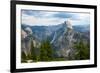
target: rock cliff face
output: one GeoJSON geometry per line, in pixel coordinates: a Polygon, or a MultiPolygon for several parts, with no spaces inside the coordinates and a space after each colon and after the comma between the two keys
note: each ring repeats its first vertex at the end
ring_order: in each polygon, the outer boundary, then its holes
{"type": "Polygon", "coordinates": [[[52,43],[54,46],[56,50],[55,49],[56,53],[55,55],[59,57],[67,57],[67,59],[70,55],[71,57],[74,51],[72,47],[73,45],[73,39],[74,33],[73,28],[69,20],[65,22],[66,28],[66,30],[64,30],[63,34],[56,38],[56,40],[52,43]]]}
{"type": "Polygon", "coordinates": [[[86,33],[79,32],[74,30],[72,25],[71,24],[69,20],[65,22],[66,26],[66,30],[64,30],[63,34],[57,37],[57,33],[60,33],[57,31],[56,33],[53,40],[52,44],[55,49],[55,56],[58,57],[65,57],[67,59],[74,59],[75,57],[74,58],[76,51],[76,49],[74,47],[75,43],[77,43],[81,41],[79,40],[84,40],[85,43],[89,43],[89,36],[86,35],[86,33]]]}
{"type": "Polygon", "coordinates": [[[32,31],[28,26],[27,28],[23,30],[22,28],[21,33],[21,47],[22,53],[23,51],[26,55],[26,56],[30,53],[31,47],[32,42],[35,48],[36,46],[36,48],[39,47],[40,43],[36,37],[34,36],[33,35],[32,31]]]}

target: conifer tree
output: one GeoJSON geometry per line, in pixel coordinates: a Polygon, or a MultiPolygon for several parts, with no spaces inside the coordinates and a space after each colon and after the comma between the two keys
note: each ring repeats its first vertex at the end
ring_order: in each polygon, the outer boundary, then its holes
{"type": "Polygon", "coordinates": [[[35,48],[32,40],[31,42],[31,52],[30,50],[31,54],[31,57],[30,58],[34,61],[36,61],[36,53],[35,48]]]}
{"type": "Polygon", "coordinates": [[[85,59],[89,59],[90,57],[90,53],[89,46],[88,42],[86,45],[81,39],[80,42],[76,44],[75,44],[74,48],[76,48],[77,52],[76,56],[75,54],[75,59],[81,60],[85,59]]]}
{"type": "Polygon", "coordinates": [[[50,43],[47,39],[45,42],[44,40],[41,44],[40,51],[40,60],[43,61],[48,61],[52,60],[53,55],[53,51],[50,43]]]}

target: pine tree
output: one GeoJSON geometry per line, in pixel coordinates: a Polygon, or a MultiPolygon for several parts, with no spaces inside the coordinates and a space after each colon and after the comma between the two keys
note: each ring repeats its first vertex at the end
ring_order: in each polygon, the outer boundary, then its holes
{"type": "Polygon", "coordinates": [[[25,62],[25,61],[27,58],[24,52],[22,52],[21,55],[21,61],[24,62],[25,62]]]}
{"type": "Polygon", "coordinates": [[[45,42],[44,40],[41,44],[40,51],[40,60],[43,61],[51,61],[53,57],[53,51],[50,43],[47,39],[45,42]]]}
{"type": "Polygon", "coordinates": [[[51,60],[53,57],[53,51],[51,46],[50,41],[47,40],[46,42],[47,54],[48,58],[49,56],[49,60],[51,60]]]}
{"type": "Polygon", "coordinates": [[[32,40],[31,44],[31,48],[30,53],[31,51],[31,57],[30,58],[34,61],[36,61],[36,55],[35,48],[32,40]]]}
{"type": "Polygon", "coordinates": [[[90,57],[90,55],[89,44],[85,44],[82,39],[81,41],[80,39],[80,42],[76,44],[75,44],[74,48],[76,48],[77,52],[76,56],[75,54],[75,59],[81,60],[85,59],[89,59],[90,57]]]}

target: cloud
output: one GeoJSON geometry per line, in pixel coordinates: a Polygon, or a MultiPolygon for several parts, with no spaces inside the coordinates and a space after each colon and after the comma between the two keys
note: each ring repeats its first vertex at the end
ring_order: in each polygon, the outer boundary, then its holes
{"type": "Polygon", "coordinates": [[[72,18],[73,14],[68,12],[67,13],[65,12],[58,12],[57,14],[53,15],[54,17],[61,18],[72,18]]]}
{"type": "Polygon", "coordinates": [[[62,23],[68,19],[70,18],[71,19],[73,24],[71,25],[85,24],[89,24],[89,18],[90,20],[89,15],[90,14],[83,13],[79,13],[65,12],[61,12],[47,11],[38,11],[34,10],[36,11],[32,10],[22,10],[22,24],[32,25],[30,26],[39,25],[37,26],[41,25],[39,26],[44,25],[48,25],[46,26],[51,25],[56,25],[62,23]]]}
{"type": "Polygon", "coordinates": [[[76,25],[86,25],[90,24],[90,14],[83,13],[85,14],[81,13],[76,15],[71,19],[73,20],[73,24],[76,25]]]}

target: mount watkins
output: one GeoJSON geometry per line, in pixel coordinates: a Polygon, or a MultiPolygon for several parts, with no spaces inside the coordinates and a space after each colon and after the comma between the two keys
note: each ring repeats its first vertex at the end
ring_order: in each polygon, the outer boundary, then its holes
{"type": "MultiPolygon", "coordinates": [[[[83,43],[83,46],[84,47],[85,47],[84,45],[88,45],[87,44],[89,45],[90,41],[90,26],[88,25],[76,25],[72,26],[71,22],[68,20],[62,23],[57,25],[45,26],[31,26],[23,24],[21,26],[21,42],[22,46],[21,47],[21,51],[25,53],[26,57],[27,56],[30,54],[31,50],[31,42],[35,48],[35,53],[36,55],[40,55],[40,48],[39,48],[41,45],[43,41],[47,40],[49,41],[53,51],[53,57],[56,58],[64,58],[65,60],[69,60],[84,59],[89,59],[89,51],[87,54],[87,50],[89,50],[89,46],[88,47],[85,52],[81,51],[82,46],[83,43]],[[82,55],[78,53],[86,54],[83,56],[80,56],[82,55]],[[84,58],[85,55],[87,56],[88,54],[88,57],[86,58],[84,58]],[[81,45],[81,46],[77,46],[80,45],[81,45]],[[77,57],[79,56],[80,58],[77,57]],[[81,49],[78,49],[79,48],[81,49]]],[[[83,49],[84,51],[85,49],[83,47],[83,49]]]]}

